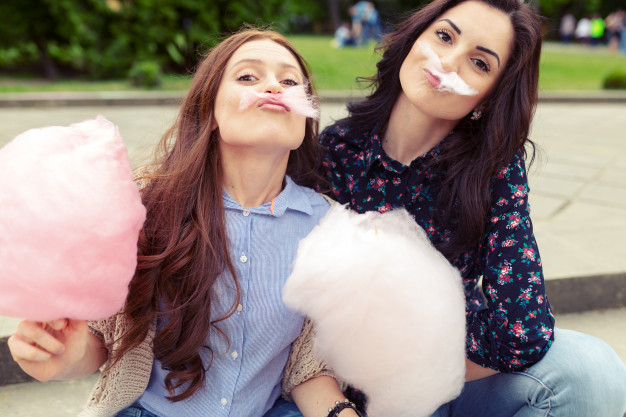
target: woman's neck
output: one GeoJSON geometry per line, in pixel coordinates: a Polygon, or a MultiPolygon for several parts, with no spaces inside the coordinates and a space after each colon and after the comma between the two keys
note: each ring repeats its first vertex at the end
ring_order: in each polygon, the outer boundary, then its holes
{"type": "Polygon", "coordinates": [[[433,118],[421,112],[409,102],[404,94],[400,94],[393,107],[382,142],[383,149],[392,158],[408,166],[416,158],[435,147],[454,127],[457,122],[433,118]]]}
{"type": "Polygon", "coordinates": [[[220,146],[223,170],[223,187],[228,194],[244,208],[256,207],[271,201],[282,191],[289,153],[282,154],[270,153],[265,154],[257,149],[251,148],[242,150],[241,148],[234,149],[227,146],[220,146]]]}

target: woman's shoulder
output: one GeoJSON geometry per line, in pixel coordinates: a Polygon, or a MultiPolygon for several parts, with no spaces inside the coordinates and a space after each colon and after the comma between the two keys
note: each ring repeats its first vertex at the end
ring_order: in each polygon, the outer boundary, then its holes
{"type": "Polygon", "coordinates": [[[367,141],[369,137],[369,131],[362,129],[356,129],[348,123],[344,121],[339,121],[324,128],[320,135],[320,142],[322,146],[328,149],[329,148],[344,144],[352,145],[358,147],[362,147],[367,141]]]}
{"type": "Polygon", "coordinates": [[[494,182],[515,183],[526,183],[527,181],[525,154],[523,150],[518,150],[513,156],[507,164],[503,164],[496,172],[494,178],[494,182]]]}

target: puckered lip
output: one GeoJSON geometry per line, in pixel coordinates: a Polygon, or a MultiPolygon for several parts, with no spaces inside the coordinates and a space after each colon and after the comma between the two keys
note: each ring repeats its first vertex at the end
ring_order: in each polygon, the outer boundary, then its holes
{"type": "Polygon", "coordinates": [[[434,88],[438,88],[441,84],[441,80],[438,76],[434,75],[431,71],[424,67],[424,71],[426,75],[426,78],[430,85],[434,88]]]}
{"type": "Polygon", "coordinates": [[[275,99],[269,98],[262,98],[257,102],[257,106],[259,107],[263,107],[269,109],[279,111],[285,111],[289,113],[290,109],[287,105],[280,101],[275,99]],[[282,108],[284,110],[279,110],[282,108]]]}

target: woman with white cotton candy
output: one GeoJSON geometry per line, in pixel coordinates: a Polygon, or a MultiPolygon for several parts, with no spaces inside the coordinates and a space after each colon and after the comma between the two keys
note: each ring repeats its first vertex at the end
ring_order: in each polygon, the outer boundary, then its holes
{"type": "MultiPolygon", "coordinates": [[[[155,163],[138,173],[146,219],[140,232],[136,258],[137,234],[131,248],[131,260],[137,264],[122,311],[110,317],[95,321],[59,319],[48,322],[24,321],[8,342],[13,357],[26,372],[40,380],[77,378],[102,369],[101,376],[81,416],[180,416],[285,417],[281,394],[294,398],[305,417],[325,416],[344,397],[331,370],[315,361],[306,350],[291,348],[295,339],[306,341],[310,331],[303,316],[292,311],[282,303],[281,292],[299,241],[317,224],[330,205],[325,198],[309,188],[319,181],[315,168],[318,158],[318,106],[305,61],[285,38],[274,31],[247,29],[231,35],[210,51],[200,64],[176,122],[163,137],[155,163]],[[287,367],[302,382],[285,391],[280,386],[287,367]]],[[[349,406],[340,416],[358,416],[349,406]]],[[[138,190],[128,174],[127,184],[135,194],[138,190]]]]}
{"type": "MultiPolygon", "coordinates": [[[[448,349],[459,336],[459,329],[449,326],[429,340],[442,315],[433,307],[430,321],[408,325],[408,311],[389,319],[391,324],[407,323],[404,332],[417,339],[405,345],[398,335],[387,351],[396,353],[394,363],[365,321],[371,312],[350,304],[364,291],[355,282],[382,279],[389,287],[369,293],[365,303],[380,314],[399,311],[402,295],[389,290],[397,282],[396,292],[412,292],[417,306],[437,301],[428,297],[441,281],[436,274],[413,274],[418,288],[404,286],[404,259],[381,270],[368,263],[373,256],[347,260],[339,255],[352,253],[330,243],[335,265],[354,261],[361,276],[335,277],[334,282],[346,280],[355,284],[341,287],[335,309],[347,317],[340,337],[328,356],[338,375],[351,383],[353,397],[369,397],[369,417],[388,416],[462,417],[593,416],[622,417],[626,408],[626,367],[613,350],[601,340],[576,332],[554,328],[554,318],[546,297],[542,264],[529,215],[525,154],[535,150],[528,136],[537,98],[542,31],[541,19],[531,3],[517,0],[434,0],[415,12],[383,40],[376,75],[369,78],[374,88],[364,101],[348,104],[349,116],[326,128],[319,137],[324,149],[323,172],[331,185],[330,196],[358,213],[379,212],[383,216],[369,228],[373,236],[387,213],[403,208],[424,231],[430,242],[458,270],[465,294],[465,326],[463,330],[465,375],[454,399],[438,398],[427,404],[419,395],[451,376],[419,364],[419,360],[435,363],[442,358],[431,350],[440,346],[440,354],[455,357],[448,349]],[[331,361],[346,350],[358,354],[362,344],[372,359],[360,368],[346,359],[338,364],[331,361]],[[378,386],[361,373],[380,364],[378,386]],[[362,331],[372,333],[373,344],[351,335],[362,331]],[[426,381],[415,383],[416,377],[427,373],[426,381]],[[362,342],[352,345],[344,340],[351,338],[362,342]]],[[[315,297],[299,300],[296,282],[289,292],[315,322],[321,339],[341,327],[318,313],[315,297]]],[[[454,382],[447,382],[447,389],[434,390],[445,395],[454,392],[454,382]]],[[[318,340],[322,351],[327,352],[332,339],[318,340]]],[[[381,324],[385,338],[395,337],[381,324]]],[[[303,240],[302,249],[314,247],[303,240]]]]}

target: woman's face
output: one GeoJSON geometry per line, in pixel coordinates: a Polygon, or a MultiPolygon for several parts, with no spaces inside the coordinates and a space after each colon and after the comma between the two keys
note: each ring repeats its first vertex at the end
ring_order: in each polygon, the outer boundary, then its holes
{"type": "Polygon", "coordinates": [[[399,74],[402,91],[400,100],[405,100],[422,112],[432,117],[448,120],[459,120],[480,106],[483,99],[495,85],[505,67],[511,51],[513,36],[513,28],[509,17],[504,13],[480,1],[466,1],[449,10],[438,18],[420,35],[402,64],[399,74]],[[424,48],[430,49],[438,56],[443,72],[454,72],[477,93],[473,95],[461,95],[437,89],[438,79],[427,70],[428,59],[424,52],[424,48]]]}
{"type": "Polygon", "coordinates": [[[288,89],[304,84],[304,76],[296,59],[286,48],[270,40],[264,39],[250,41],[239,47],[227,63],[217,94],[215,104],[215,119],[222,145],[264,148],[268,150],[289,151],[299,147],[304,139],[306,118],[287,108],[274,102],[267,102],[261,99],[255,100],[251,93],[263,93],[282,94],[288,89]]]}

